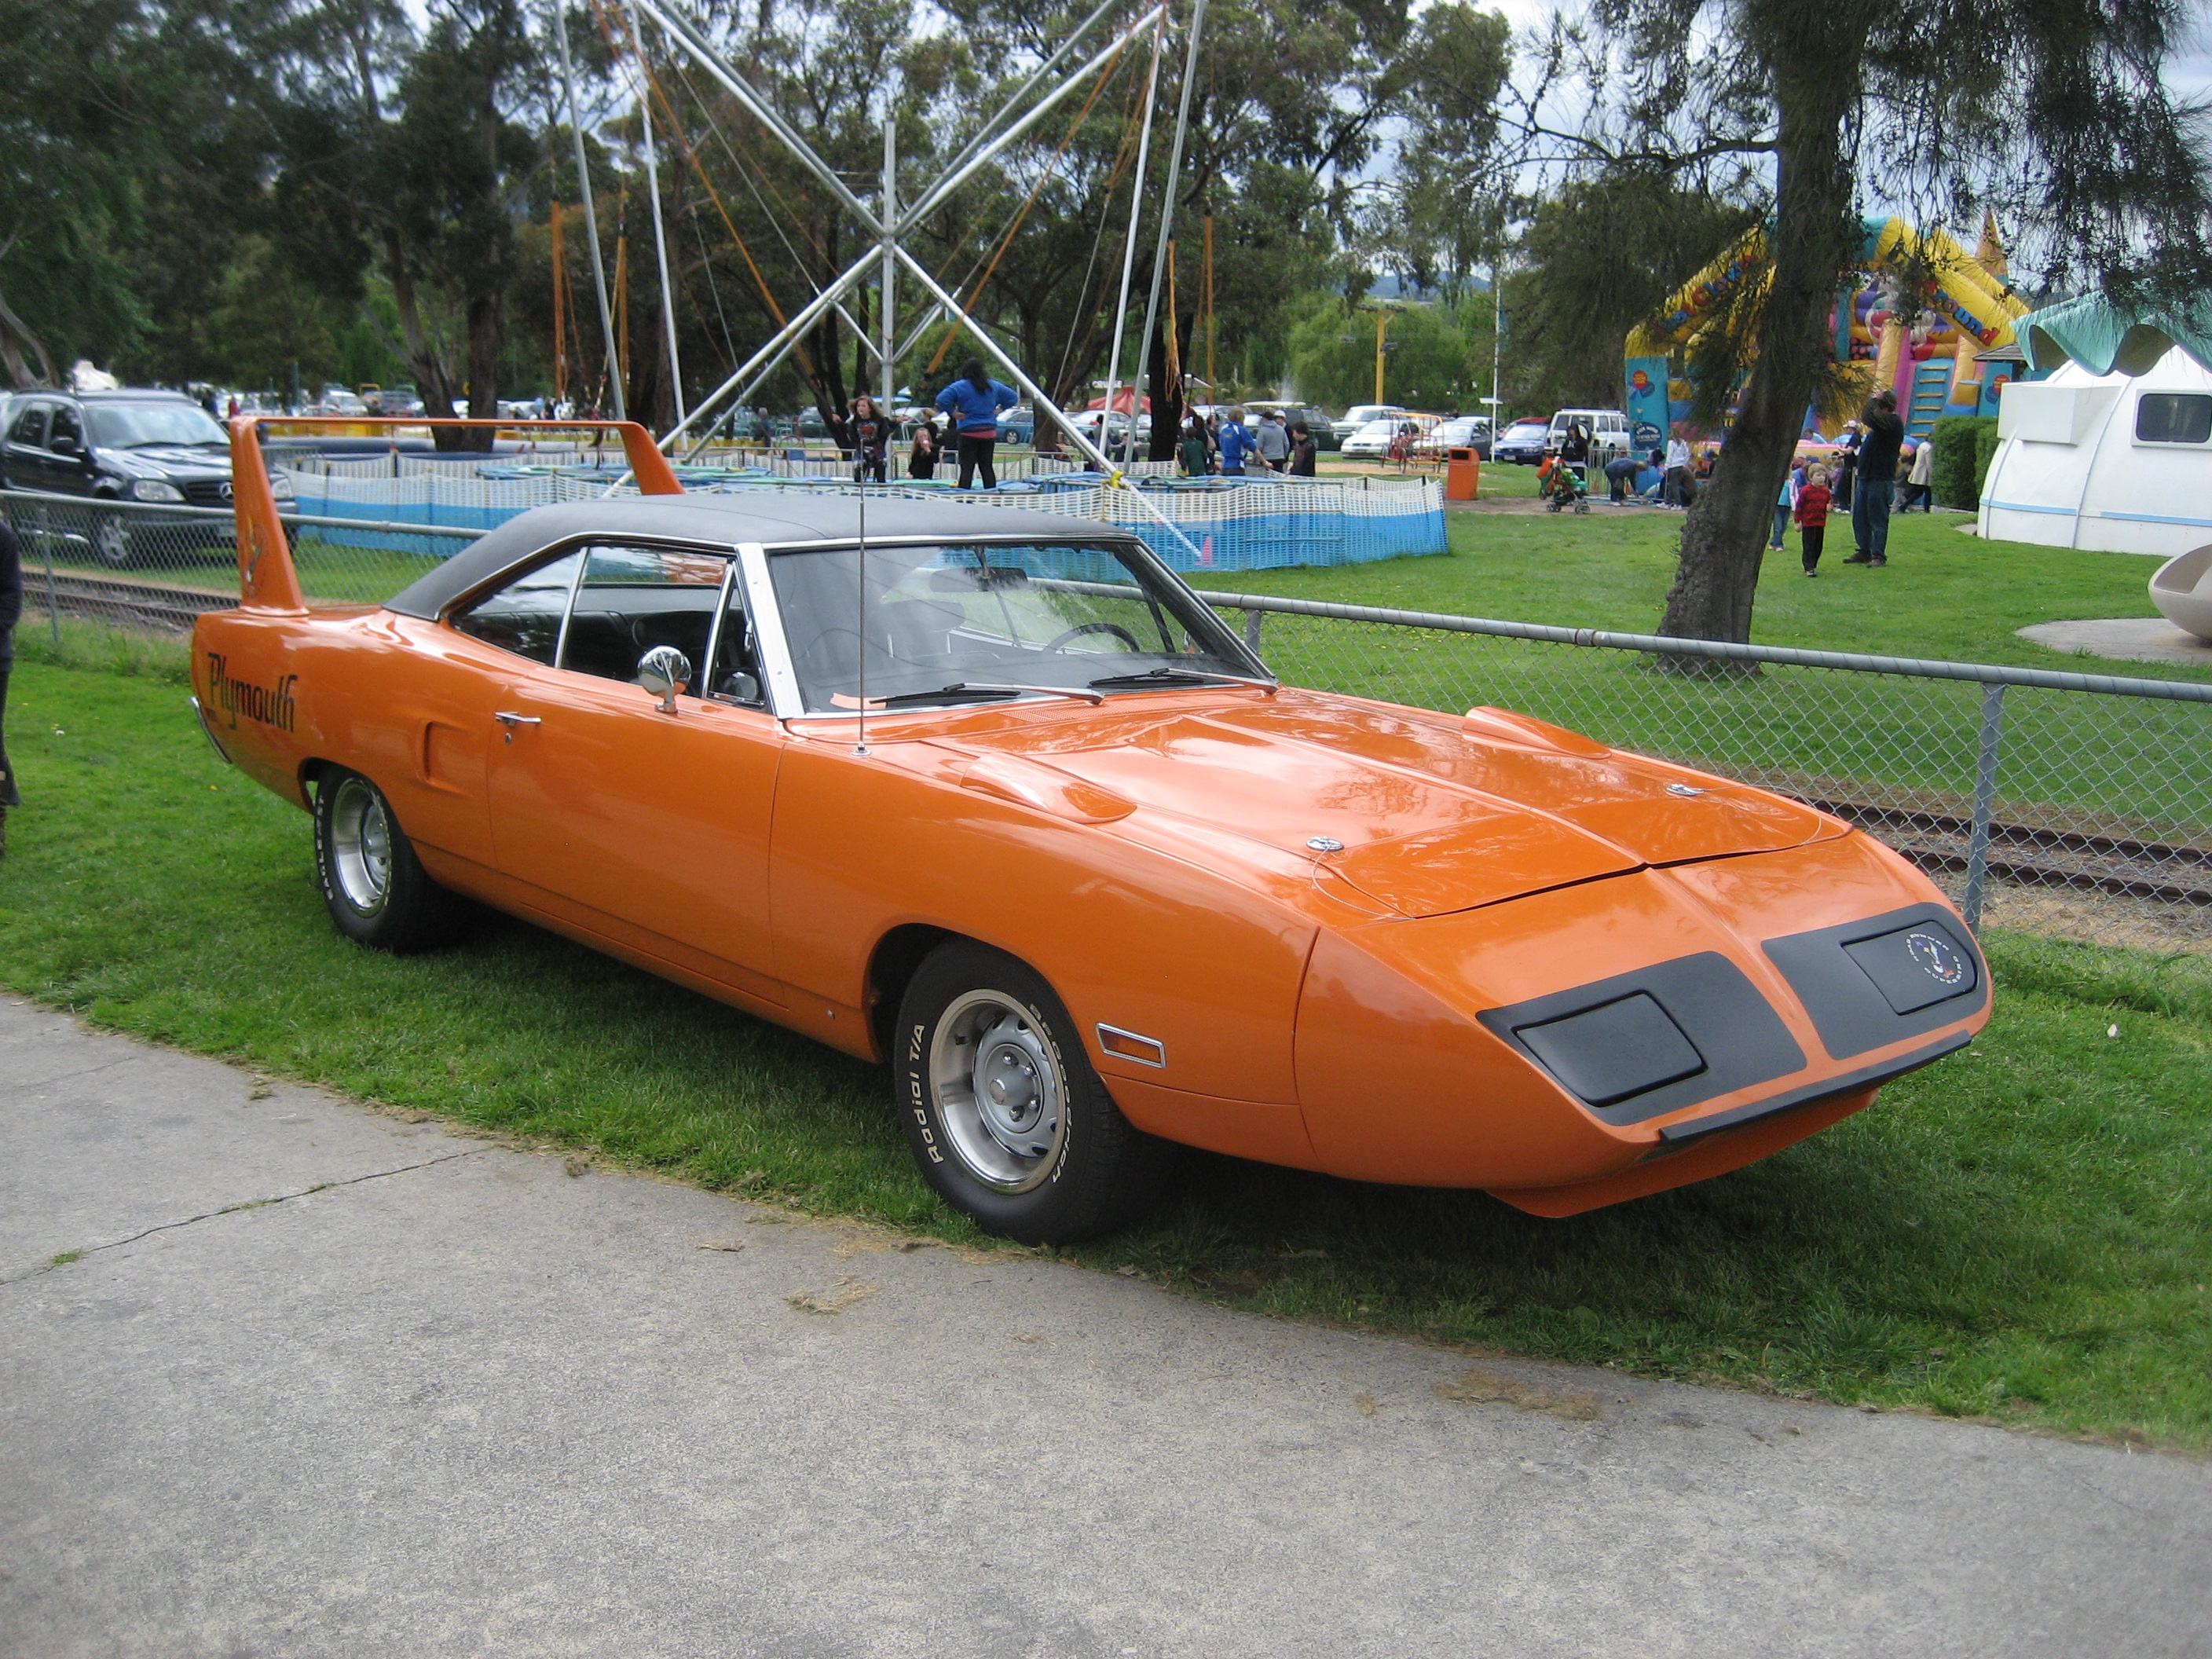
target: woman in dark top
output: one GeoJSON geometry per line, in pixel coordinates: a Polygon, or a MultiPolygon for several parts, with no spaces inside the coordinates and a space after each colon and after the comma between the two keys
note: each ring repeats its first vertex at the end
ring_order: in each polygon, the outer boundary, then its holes
{"type": "Polygon", "coordinates": [[[868,395],[861,394],[853,400],[849,424],[854,445],[855,482],[872,480],[880,484],[887,483],[887,453],[890,434],[890,423],[868,395]]]}
{"type": "Polygon", "coordinates": [[[0,854],[5,850],[5,821],[8,809],[21,805],[15,774],[5,753],[4,725],[7,687],[14,655],[14,632],[21,613],[22,598],[19,549],[15,536],[4,520],[0,520],[0,854]]]}
{"type": "Polygon", "coordinates": [[[1309,423],[1303,419],[1293,423],[1290,428],[1291,446],[1285,471],[1289,477],[1315,477],[1317,445],[1312,437],[1309,423]]]}

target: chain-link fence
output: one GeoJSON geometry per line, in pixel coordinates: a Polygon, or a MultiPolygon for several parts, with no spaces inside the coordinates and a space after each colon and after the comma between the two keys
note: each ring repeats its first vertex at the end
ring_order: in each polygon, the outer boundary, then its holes
{"type": "MultiPolygon", "coordinates": [[[[1668,757],[1822,805],[1897,846],[1948,888],[1976,922],[2160,950],[2212,952],[2212,684],[1722,645],[1208,591],[1209,602],[1234,614],[1278,674],[1293,684],[1451,712],[1485,703],[1518,710],[1629,749],[1668,757]]],[[[24,548],[27,629],[76,617],[148,633],[182,633],[199,612],[234,604],[238,584],[229,513],[5,492],[0,503],[24,548]]],[[[287,514],[304,590],[316,604],[378,603],[475,538],[477,530],[312,514],[287,514]]]]}
{"type": "Polygon", "coordinates": [[[1211,604],[1236,614],[1274,672],[1293,684],[1451,712],[1486,703],[1533,715],[1620,747],[1667,757],[1817,805],[1874,833],[1933,875],[1976,923],[2160,950],[2212,950],[2212,684],[1718,644],[1207,591],[1211,604]]]}

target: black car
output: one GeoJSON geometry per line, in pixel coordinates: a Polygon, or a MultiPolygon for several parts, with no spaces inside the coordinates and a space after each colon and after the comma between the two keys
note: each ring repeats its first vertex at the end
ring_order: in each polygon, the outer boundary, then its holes
{"type": "Polygon", "coordinates": [[[1549,440],[1549,423],[1541,418],[1516,420],[1494,443],[1494,454],[1498,462],[1535,465],[1543,459],[1549,440]]]}
{"type": "MultiPolygon", "coordinates": [[[[183,395],[154,390],[81,392],[39,391],[19,394],[8,404],[5,443],[0,445],[0,474],[8,488],[117,501],[224,507],[231,506],[232,480],[228,434],[211,416],[183,395]]],[[[155,515],[115,513],[95,520],[88,534],[92,550],[103,563],[118,568],[144,561],[163,549],[228,541],[228,527],[215,520],[162,520],[155,515]]],[[[280,500],[292,495],[289,481],[279,475],[274,482],[280,500]]]]}

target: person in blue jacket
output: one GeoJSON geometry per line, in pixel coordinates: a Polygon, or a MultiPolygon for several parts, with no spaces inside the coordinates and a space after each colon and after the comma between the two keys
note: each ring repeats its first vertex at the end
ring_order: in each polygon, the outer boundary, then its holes
{"type": "Polygon", "coordinates": [[[1254,436],[1243,422],[1244,410],[1238,407],[1231,409],[1217,434],[1222,476],[1240,477],[1244,476],[1246,458],[1255,452],[1254,436]]]}
{"type": "Polygon", "coordinates": [[[958,489],[972,489],[975,474],[980,471],[984,489],[994,489],[997,483],[994,463],[999,412],[1014,405],[1019,399],[1012,388],[988,376],[980,360],[971,357],[962,366],[961,374],[934,399],[936,407],[952,415],[957,435],[959,467],[958,489]]]}

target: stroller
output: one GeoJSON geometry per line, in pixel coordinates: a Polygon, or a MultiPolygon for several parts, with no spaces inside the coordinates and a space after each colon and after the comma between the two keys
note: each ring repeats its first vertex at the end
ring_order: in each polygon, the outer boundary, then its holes
{"type": "Polygon", "coordinates": [[[1570,505],[1577,514],[1590,511],[1586,484],[1581,471],[1556,455],[1548,455],[1540,466],[1538,473],[1540,491],[1550,512],[1557,514],[1570,505]]]}

